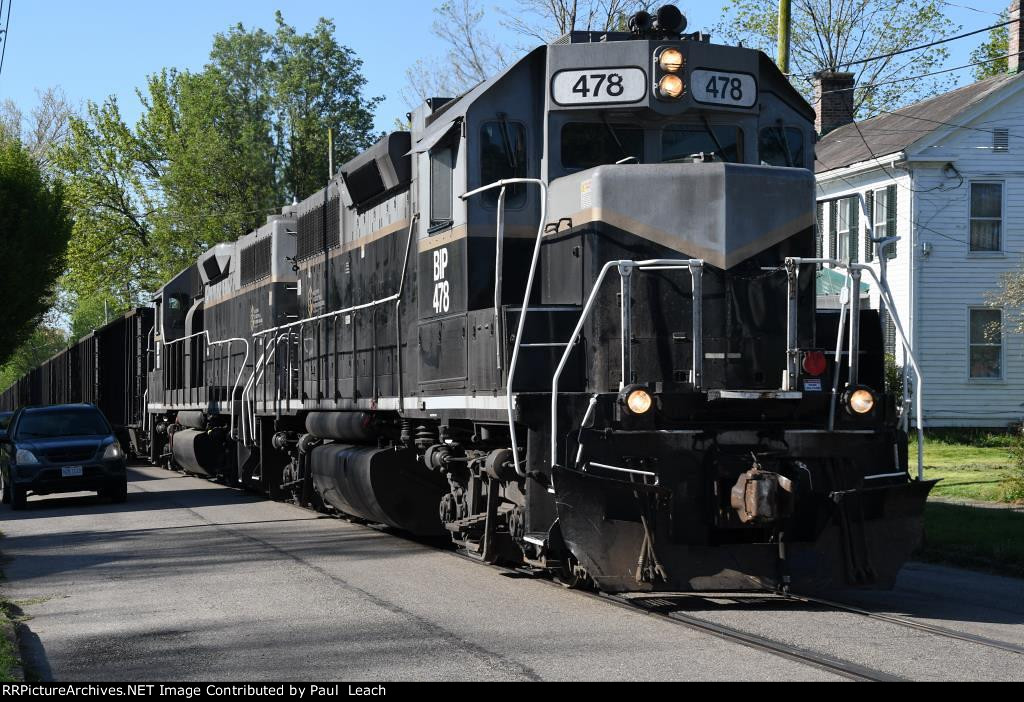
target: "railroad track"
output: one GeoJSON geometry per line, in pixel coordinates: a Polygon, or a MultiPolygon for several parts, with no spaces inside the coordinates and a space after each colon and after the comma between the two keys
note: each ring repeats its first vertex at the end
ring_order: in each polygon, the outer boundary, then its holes
{"type": "MultiPolygon", "coordinates": [[[[724,600],[738,604],[769,604],[773,606],[795,604],[816,606],[859,615],[872,619],[921,631],[933,635],[1024,655],[1024,646],[917,621],[904,616],[874,612],[850,604],[805,595],[764,593],[646,593],[634,595],[620,595],[574,590],[575,595],[599,601],[761,651],[857,681],[884,682],[907,681],[903,677],[725,625],[710,621],[684,612],[685,605],[697,601],[711,602],[724,600]]],[[[545,585],[565,590],[564,586],[534,569],[493,566],[461,551],[448,550],[451,555],[478,565],[493,569],[513,577],[526,578],[545,585]]],[[[438,544],[410,538],[386,527],[339,514],[333,516],[354,525],[418,543],[430,548],[438,548],[438,544]]]]}
{"type": "Polygon", "coordinates": [[[1024,646],[947,628],[938,625],[921,622],[906,616],[875,612],[851,604],[814,597],[790,594],[784,597],[790,600],[827,607],[846,612],[856,614],[870,618],[948,638],[967,642],[1008,652],[1024,655],[1024,646]]]}
{"type": "MultiPolygon", "coordinates": [[[[854,681],[881,682],[901,682],[907,679],[849,661],[843,660],[728,626],[708,621],[679,611],[678,600],[670,596],[656,596],[632,597],[579,590],[572,590],[574,595],[585,597],[693,630],[793,661],[833,673],[854,681]]],[[[563,585],[527,568],[514,569],[501,566],[488,566],[513,577],[527,577],[538,583],[565,590],[563,585]]],[[[453,551],[452,555],[464,560],[487,567],[486,563],[464,553],[453,551]]]]}

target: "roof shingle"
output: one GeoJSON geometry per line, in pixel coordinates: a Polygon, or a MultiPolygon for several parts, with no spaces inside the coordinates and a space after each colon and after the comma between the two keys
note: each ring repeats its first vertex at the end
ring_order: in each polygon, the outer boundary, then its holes
{"type": "Polygon", "coordinates": [[[816,147],[816,172],[821,173],[878,157],[902,151],[940,127],[1020,76],[1004,74],[962,87],[945,94],[915,103],[896,111],[884,113],[870,119],[838,128],[821,138],[816,147]]]}

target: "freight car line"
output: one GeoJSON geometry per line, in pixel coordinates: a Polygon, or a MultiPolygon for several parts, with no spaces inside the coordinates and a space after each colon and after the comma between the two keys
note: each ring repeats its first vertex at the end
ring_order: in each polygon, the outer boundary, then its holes
{"type": "Polygon", "coordinates": [[[787,599],[799,602],[814,604],[864,616],[869,618],[894,624],[922,631],[947,638],[955,639],[1013,653],[1024,655],[1024,646],[964,632],[958,631],[937,625],[920,622],[904,616],[873,612],[850,604],[813,597],[790,594],[787,599]]]}

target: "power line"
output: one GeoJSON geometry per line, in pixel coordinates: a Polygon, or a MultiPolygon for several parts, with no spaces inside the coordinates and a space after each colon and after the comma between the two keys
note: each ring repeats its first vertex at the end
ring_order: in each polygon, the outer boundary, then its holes
{"type": "Polygon", "coordinates": [[[998,17],[1002,17],[1003,13],[990,10],[985,10],[944,0],[938,0],[941,4],[968,10],[981,14],[986,14],[998,17]]]}
{"type": "MultiPolygon", "coordinates": [[[[903,49],[867,58],[844,62],[838,62],[834,68],[855,66],[922,50],[953,41],[972,36],[1015,23],[1019,20],[1008,20],[994,25],[951,37],[937,40],[929,43],[903,49]]],[[[802,74],[792,74],[796,77],[806,77],[814,75],[813,73],[806,73],[802,74]]]]}
{"type": "MultiPolygon", "coordinates": [[[[7,15],[5,27],[3,35],[3,48],[1,53],[0,51],[0,76],[2,73],[3,65],[9,38],[9,26],[11,13],[11,9],[13,0],[8,0],[7,11],[7,15]]],[[[1,1],[0,5],[2,5],[1,1]]]]}
{"type": "MultiPolygon", "coordinates": [[[[885,110],[879,110],[879,114],[887,114],[915,120],[922,121],[938,125],[947,126],[955,128],[980,132],[990,134],[995,134],[998,128],[989,129],[967,125],[941,121],[902,113],[885,110]]],[[[1024,139],[1024,135],[1015,133],[1007,130],[1008,135],[1024,139]]],[[[901,131],[912,132],[916,130],[891,130],[897,132],[901,131]]]]}
{"type": "MultiPolygon", "coordinates": [[[[1008,59],[1015,54],[1008,54],[1006,55],[974,62],[953,68],[939,70],[922,74],[873,83],[824,91],[820,94],[822,95],[853,91],[863,89],[868,89],[903,82],[909,81],[941,74],[948,73],[1002,60],[1008,59]]],[[[821,98],[819,97],[813,104],[819,103],[821,98]]],[[[1024,51],[1020,51],[1017,55],[1023,55],[1024,51]]]]}
{"type": "MultiPolygon", "coordinates": [[[[901,210],[897,209],[901,219],[913,228],[921,229],[938,236],[963,245],[970,246],[969,242],[949,235],[928,226],[918,221],[913,220],[906,216],[901,210]]],[[[842,175],[837,174],[832,177],[837,177],[844,182],[852,189],[857,191],[864,190],[866,186],[860,185],[858,186],[842,175]]],[[[926,191],[916,191],[900,183],[890,174],[886,172],[887,176],[892,180],[897,187],[912,192],[928,192],[926,191]]],[[[1024,251],[1019,251],[1003,249],[1002,253],[1014,254],[1024,256],[1024,251]]],[[[830,165],[816,158],[816,160],[826,166],[830,165]]],[[[818,187],[822,188],[819,182],[818,187]]],[[[843,199],[841,198],[831,198],[834,199],[843,199]]]]}

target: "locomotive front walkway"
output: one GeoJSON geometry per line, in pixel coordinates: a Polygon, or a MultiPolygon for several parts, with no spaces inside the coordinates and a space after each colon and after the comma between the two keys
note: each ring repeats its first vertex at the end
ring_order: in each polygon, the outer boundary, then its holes
{"type": "MultiPolygon", "coordinates": [[[[28,618],[22,630],[26,663],[38,676],[60,680],[431,680],[712,679],[800,680],[828,678],[824,671],[648,617],[530,579],[516,578],[401,538],[246,495],[215,484],[150,467],[134,467],[127,504],[111,505],[90,497],[30,498],[30,509],[16,514],[3,507],[4,596],[20,604],[28,618]]],[[[953,641],[932,642],[922,633],[837,612],[746,611],[709,612],[732,626],[748,623],[777,637],[912,678],[1013,678],[1024,674],[1020,656],[953,641]]],[[[985,635],[1024,641],[1024,602],[1012,600],[1018,584],[952,571],[961,590],[965,579],[1003,604],[997,606],[975,601],[964,622],[957,623],[958,609],[946,607],[941,616],[946,627],[979,628],[985,635]]],[[[932,583],[946,574],[916,565],[910,580],[932,583]]]]}

